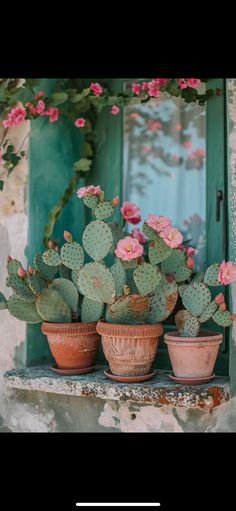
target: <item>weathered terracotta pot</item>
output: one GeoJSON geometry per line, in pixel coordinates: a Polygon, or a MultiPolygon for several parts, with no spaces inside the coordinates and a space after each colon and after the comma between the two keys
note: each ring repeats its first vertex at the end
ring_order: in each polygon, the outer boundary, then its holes
{"type": "Polygon", "coordinates": [[[51,323],[43,322],[41,328],[43,333],[47,335],[49,347],[59,369],[83,369],[92,367],[94,363],[98,347],[100,337],[97,332],[96,329],[97,322],[79,323],[51,323]]]}
{"type": "Polygon", "coordinates": [[[116,375],[125,376],[145,375],[149,373],[153,361],[156,353],[159,340],[159,336],[163,333],[163,328],[161,324],[133,325],[111,324],[104,321],[99,321],[97,325],[97,332],[102,335],[102,345],[105,356],[109,364],[111,372],[116,375]]]}
{"type": "Polygon", "coordinates": [[[211,331],[203,331],[196,337],[182,337],[178,335],[178,332],[169,333],[164,335],[164,340],[167,345],[170,358],[174,374],[176,377],[185,378],[200,378],[209,377],[212,375],[220,344],[222,343],[222,334],[211,331]]]}

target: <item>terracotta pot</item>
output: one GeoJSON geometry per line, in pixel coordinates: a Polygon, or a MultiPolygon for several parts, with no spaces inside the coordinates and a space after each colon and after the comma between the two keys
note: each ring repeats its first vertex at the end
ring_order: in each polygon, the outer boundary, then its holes
{"type": "Polygon", "coordinates": [[[49,347],[59,369],[79,369],[90,368],[94,363],[98,347],[100,337],[96,331],[97,322],[79,323],[51,323],[43,322],[41,328],[43,333],[47,335],[49,347]]]}
{"type": "Polygon", "coordinates": [[[200,378],[208,377],[212,375],[220,344],[222,343],[222,334],[211,331],[203,331],[196,337],[182,337],[178,335],[178,332],[169,333],[164,335],[164,340],[167,345],[170,358],[174,374],[176,377],[185,378],[195,378],[202,377],[200,378]]]}
{"type": "Polygon", "coordinates": [[[159,336],[163,333],[163,328],[161,324],[133,325],[111,324],[104,321],[99,321],[97,325],[97,332],[102,335],[102,345],[105,356],[109,364],[111,372],[116,375],[127,376],[144,375],[149,373],[153,361],[156,353],[159,340],[159,336]]]}

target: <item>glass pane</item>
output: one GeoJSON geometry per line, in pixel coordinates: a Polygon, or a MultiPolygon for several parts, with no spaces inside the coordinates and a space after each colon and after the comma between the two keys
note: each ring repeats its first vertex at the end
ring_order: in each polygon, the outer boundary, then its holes
{"type": "MultiPolygon", "coordinates": [[[[184,236],[184,240],[190,240],[191,244],[197,250],[196,257],[197,264],[196,271],[204,267],[206,246],[205,220],[206,216],[206,179],[205,156],[205,109],[195,104],[186,104],[182,98],[171,98],[162,93],[160,98],[141,105],[137,99],[125,109],[124,143],[123,196],[125,200],[136,203],[141,209],[142,221],[149,213],[171,217],[174,226],[181,230],[184,236]]],[[[130,224],[129,231],[133,228],[130,224]]]]}

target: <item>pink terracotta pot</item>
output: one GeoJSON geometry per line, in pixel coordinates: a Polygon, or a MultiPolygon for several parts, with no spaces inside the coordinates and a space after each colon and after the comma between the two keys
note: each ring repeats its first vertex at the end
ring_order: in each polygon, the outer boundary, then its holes
{"type": "Polygon", "coordinates": [[[41,328],[43,333],[47,335],[49,346],[58,368],[63,369],[81,369],[90,368],[93,366],[97,352],[100,337],[97,332],[96,329],[97,322],[79,323],[51,323],[43,322],[41,328]]]}
{"type": "Polygon", "coordinates": [[[155,356],[158,347],[159,337],[163,332],[163,328],[161,324],[141,325],[133,325],[111,324],[104,321],[99,321],[97,325],[97,331],[102,337],[102,345],[105,356],[109,364],[111,372],[116,375],[125,376],[139,376],[148,374],[155,356]]]}
{"type": "Polygon", "coordinates": [[[212,375],[220,344],[222,343],[222,334],[211,331],[204,331],[199,333],[198,337],[180,337],[177,332],[168,333],[164,335],[164,339],[167,346],[174,374],[176,377],[185,378],[200,378],[209,377],[212,375]]]}

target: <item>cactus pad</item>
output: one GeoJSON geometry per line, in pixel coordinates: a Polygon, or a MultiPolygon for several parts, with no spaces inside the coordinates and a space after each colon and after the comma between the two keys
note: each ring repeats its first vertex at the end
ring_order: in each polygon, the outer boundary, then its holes
{"type": "Polygon", "coordinates": [[[44,321],[58,323],[64,323],[71,322],[71,312],[69,307],[57,292],[53,289],[45,289],[39,297],[37,297],[36,305],[38,313],[44,321]]]}
{"type": "Polygon", "coordinates": [[[121,262],[118,258],[115,263],[111,266],[110,270],[113,276],[115,283],[116,292],[116,296],[119,296],[123,294],[123,289],[127,282],[127,279],[126,272],[121,262]]]}
{"type": "Polygon", "coordinates": [[[185,266],[181,266],[176,270],[175,277],[176,282],[183,282],[185,281],[190,277],[192,273],[192,269],[188,268],[185,264],[185,266]]]}
{"type": "Polygon", "coordinates": [[[162,274],[160,283],[153,293],[149,296],[150,309],[148,319],[148,323],[158,323],[164,321],[173,311],[177,302],[178,296],[178,290],[176,282],[168,282],[166,276],[162,274]]]}
{"type": "Polygon", "coordinates": [[[67,279],[61,278],[56,278],[50,286],[50,290],[55,290],[61,297],[71,310],[77,311],[78,303],[78,292],[74,283],[67,279]]]}
{"type": "Polygon", "coordinates": [[[121,259],[122,266],[123,264],[124,269],[129,270],[135,269],[137,265],[137,258],[131,260],[130,261],[122,260],[121,259]]]}
{"type": "Polygon", "coordinates": [[[186,256],[184,252],[178,249],[173,249],[171,255],[165,260],[161,263],[161,269],[163,273],[167,274],[176,273],[176,272],[179,268],[187,266],[186,265],[186,256]]]}
{"type": "Polygon", "coordinates": [[[28,275],[27,280],[28,285],[30,289],[36,296],[40,294],[41,293],[43,289],[47,287],[45,280],[38,276],[34,274],[30,275],[28,275]]]}
{"type": "Polygon", "coordinates": [[[163,261],[170,256],[172,252],[172,248],[168,247],[164,241],[160,238],[150,242],[149,249],[149,257],[150,263],[154,265],[159,263],[163,261]]]}
{"type": "Polygon", "coordinates": [[[218,263],[215,263],[210,266],[207,269],[204,276],[204,281],[207,285],[212,286],[221,286],[221,284],[218,279],[218,275],[220,266],[218,263]]]}
{"type": "Polygon", "coordinates": [[[124,237],[124,235],[122,227],[120,224],[113,222],[109,222],[108,224],[112,232],[113,239],[113,243],[111,248],[111,252],[113,253],[117,245],[118,241],[124,237]]]}
{"type": "Polygon", "coordinates": [[[99,202],[95,209],[94,213],[96,218],[99,220],[103,220],[108,218],[112,216],[114,212],[114,209],[110,201],[101,201],[103,202],[99,202]]]}
{"type": "Polygon", "coordinates": [[[8,277],[9,286],[12,287],[13,291],[18,298],[24,301],[29,302],[33,302],[35,301],[35,297],[33,293],[29,288],[27,284],[27,281],[22,279],[15,274],[13,274],[8,277]]]}
{"type": "Polygon", "coordinates": [[[180,310],[175,316],[175,321],[178,331],[179,335],[182,337],[197,337],[199,333],[200,328],[200,324],[197,317],[193,316],[190,311],[184,310],[180,310]]]}
{"type": "Polygon", "coordinates": [[[57,266],[48,266],[43,260],[42,255],[41,253],[37,253],[35,256],[34,261],[34,265],[35,269],[39,271],[39,272],[44,279],[48,281],[52,281],[59,269],[59,267],[57,266]]]}
{"type": "Polygon", "coordinates": [[[83,234],[83,244],[84,248],[88,254],[93,260],[98,262],[102,260],[109,252],[113,244],[113,239],[112,232],[109,226],[104,221],[96,220],[89,223],[86,227],[83,234]]]}
{"type": "Polygon", "coordinates": [[[187,287],[183,294],[182,301],[185,308],[195,316],[200,316],[206,307],[210,304],[211,300],[211,294],[207,286],[203,282],[199,282],[191,285],[187,287]]]}
{"type": "Polygon", "coordinates": [[[61,263],[59,271],[60,273],[60,277],[63,278],[70,280],[71,280],[71,277],[72,271],[77,271],[75,270],[71,270],[62,264],[61,263]]]}
{"type": "Polygon", "coordinates": [[[15,295],[13,294],[8,300],[8,309],[11,314],[11,315],[20,320],[24,321],[28,323],[41,323],[42,319],[40,315],[38,314],[37,309],[35,303],[29,302],[25,302],[20,299],[15,295]]]}
{"type": "Polygon", "coordinates": [[[102,264],[97,262],[92,263],[88,263],[80,270],[78,280],[78,284],[79,288],[84,295],[93,300],[106,303],[111,303],[114,301],[115,291],[115,282],[111,271],[102,264]]]}
{"type": "Polygon", "coordinates": [[[51,249],[50,249],[46,251],[45,251],[42,256],[44,263],[50,266],[57,266],[61,264],[61,260],[60,256],[55,250],[51,249]]]}
{"type": "Polygon", "coordinates": [[[213,314],[216,312],[217,308],[218,308],[216,303],[213,300],[206,308],[198,318],[200,323],[206,322],[207,321],[212,318],[213,314]]]}
{"type": "Polygon", "coordinates": [[[157,231],[156,231],[150,227],[145,223],[144,224],[142,229],[145,236],[151,240],[154,240],[161,239],[157,231]]]}
{"type": "Polygon", "coordinates": [[[18,273],[18,269],[21,267],[21,263],[17,260],[13,259],[7,263],[7,270],[9,275],[13,274],[17,274],[18,273]]]}
{"type": "Polygon", "coordinates": [[[4,295],[0,292],[0,310],[2,310],[6,308],[7,308],[7,301],[4,295]]]}
{"type": "Polygon", "coordinates": [[[231,325],[232,324],[231,315],[228,310],[222,311],[219,309],[212,317],[212,318],[216,324],[217,323],[220,326],[227,327],[231,325]]]}
{"type": "Polygon", "coordinates": [[[161,280],[161,274],[156,267],[149,263],[144,263],[137,266],[133,273],[134,280],[140,294],[145,296],[154,291],[155,288],[157,287],[161,280]]]}
{"type": "Polygon", "coordinates": [[[104,308],[104,303],[92,300],[85,296],[83,298],[81,309],[81,321],[84,322],[89,322],[98,321],[102,316],[104,308]]]}
{"type": "Polygon", "coordinates": [[[178,286],[178,291],[181,298],[182,298],[183,294],[185,290],[185,288],[186,290],[188,286],[187,284],[183,284],[178,286]]]}
{"type": "Polygon", "coordinates": [[[62,246],[61,251],[61,259],[63,263],[67,268],[71,269],[75,269],[79,270],[83,265],[84,261],[84,253],[83,249],[80,245],[79,243],[72,241],[74,242],[67,242],[62,246]]]}
{"type": "Polygon", "coordinates": [[[204,277],[204,273],[203,271],[199,271],[199,272],[195,274],[193,278],[192,278],[190,283],[189,283],[190,285],[197,282],[202,282],[204,277]]]}
{"type": "Polygon", "coordinates": [[[109,323],[118,324],[146,324],[147,322],[149,310],[149,299],[146,297],[138,295],[127,295],[129,296],[122,295],[112,304],[107,307],[106,315],[106,319],[109,323]]]}
{"type": "Polygon", "coordinates": [[[98,196],[95,195],[87,194],[88,195],[84,195],[83,198],[84,204],[91,209],[95,209],[99,201],[98,196]]]}

